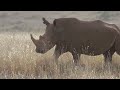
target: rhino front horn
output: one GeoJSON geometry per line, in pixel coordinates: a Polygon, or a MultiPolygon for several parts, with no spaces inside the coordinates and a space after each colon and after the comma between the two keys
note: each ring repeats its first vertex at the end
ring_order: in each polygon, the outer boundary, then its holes
{"type": "Polygon", "coordinates": [[[30,34],[31,38],[31,39],[36,46],[36,42],[37,43],[32,34],[30,34]]]}

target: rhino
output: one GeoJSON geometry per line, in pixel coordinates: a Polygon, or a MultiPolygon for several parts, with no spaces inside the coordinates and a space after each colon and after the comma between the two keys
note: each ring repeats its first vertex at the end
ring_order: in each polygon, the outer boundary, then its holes
{"type": "Polygon", "coordinates": [[[45,32],[42,36],[40,35],[38,40],[35,39],[31,33],[30,35],[32,40],[36,47],[36,52],[39,53],[43,54],[45,53],[55,46],[54,57],[56,61],[63,53],[69,52],[72,54],[75,65],[78,65],[80,58],[81,54],[93,56],[95,56],[103,54],[105,63],[112,62],[112,57],[115,52],[120,55],[120,31],[117,25],[113,24],[111,24],[101,21],[102,20],[86,21],[80,20],[76,18],[62,18],[54,19],[53,23],[51,23],[44,18],[42,18],[43,22],[46,26],[46,28],[45,32]]]}

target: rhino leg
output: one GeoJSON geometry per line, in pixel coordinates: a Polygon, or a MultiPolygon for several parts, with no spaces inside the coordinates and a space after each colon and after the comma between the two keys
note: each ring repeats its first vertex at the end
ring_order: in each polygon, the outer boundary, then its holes
{"type": "Polygon", "coordinates": [[[56,63],[58,63],[58,59],[60,56],[61,55],[66,52],[68,51],[65,49],[63,49],[63,47],[59,45],[56,45],[55,52],[54,50],[54,55],[53,55],[56,63]]]}
{"type": "Polygon", "coordinates": [[[79,62],[80,56],[81,55],[78,51],[74,49],[71,53],[72,53],[73,57],[74,63],[76,66],[79,66],[79,62]]]}
{"type": "Polygon", "coordinates": [[[110,63],[111,65],[112,61],[112,57],[115,52],[115,45],[113,45],[110,49],[103,54],[104,56],[104,60],[105,64],[106,64],[110,63]]]}

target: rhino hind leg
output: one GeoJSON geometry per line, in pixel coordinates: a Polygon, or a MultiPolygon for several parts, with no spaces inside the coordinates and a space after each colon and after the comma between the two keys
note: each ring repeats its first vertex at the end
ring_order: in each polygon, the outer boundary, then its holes
{"type": "Polygon", "coordinates": [[[75,66],[79,66],[80,55],[81,55],[78,51],[74,49],[75,50],[72,50],[71,54],[72,52],[72,54],[75,66]]]}
{"type": "Polygon", "coordinates": [[[112,57],[115,52],[115,45],[113,45],[109,50],[104,53],[103,52],[104,60],[105,64],[106,64],[110,63],[111,65],[112,61],[112,57]]]}

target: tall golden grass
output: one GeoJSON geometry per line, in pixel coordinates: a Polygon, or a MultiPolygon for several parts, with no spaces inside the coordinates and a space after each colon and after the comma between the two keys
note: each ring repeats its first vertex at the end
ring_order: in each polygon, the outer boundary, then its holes
{"type": "MultiPolygon", "coordinates": [[[[86,66],[82,67],[75,67],[72,59],[72,55],[70,53],[66,53],[62,55],[61,56],[58,61],[59,61],[58,65],[55,64],[53,59],[52,55],[54,51],[54,48],[49,51],[45,54],[44,55],[36,53],[35,51],[35,47],[31,40],[29,34],[31,33],[24,33],[20,32],[16,33],[5,32],[0,34],[0,78],[3,79],[116,79],[120,78],[120,55],[119,57],[116,53],[113,57],[113,62],[111,66],[112,67],[106,68],[104,66],[104,59],[102,55],[96,56],[90,56],[82,55],[81,58],[80,63],[84,64],[86,66]]],[[[36,37],[40,34],[36,33],[38,34],[33,35],[37,38],[39,37],[36,37]]]]}

